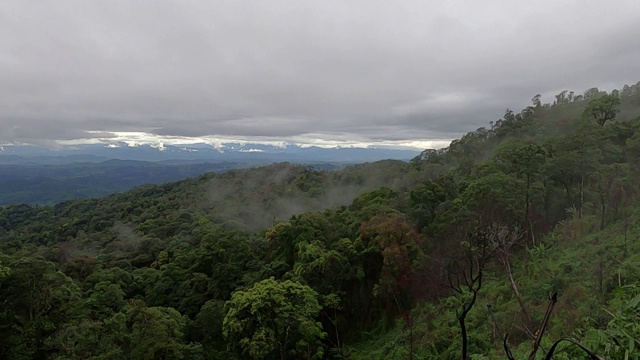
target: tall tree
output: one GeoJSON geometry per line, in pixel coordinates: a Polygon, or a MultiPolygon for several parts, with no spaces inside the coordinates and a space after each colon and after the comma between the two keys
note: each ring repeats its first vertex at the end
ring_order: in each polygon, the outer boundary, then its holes
{"type": "Polygon", "coordinates": [[[620,103],[620,98],[616,96],[612,95],[604,95],[604,96],[591,100],[584,111],[585,115],[593,117],[600,126],[604,126],[607,121],[615,120],[616,116],[620,111],[618,107],[620,103]]]}
{"type": "Polygon", "coordinates": [[[410,306],[411,292],[417,290],[416,273],[415,269],[423,255],[420,247],[422,239],[418,234],[414,226],[402,215],[391,216],[383,215],[376,215],[360,227],[360,232],[362,239],[368,242],[375,242],[382,256],[382,265],[377,286],[374,289],[378,296],[386,302],[387,309],[397,306],[401,313],[410,306]]]}
{"type": "Polygon", "coordinates": [[[320,323],[315,320],[322,307],[318,304],[316,292],[308,286],[288,280],[279,282],[272,278],[257,283],[251,288],[245,291],[238,291],[233,294],[231,300],[226,304],[227,312],[223,322],[223,333],[227,340],[230,347],[255,359],[278,358],[282,360],[290,358],[321,358],[324,352],[320,340],[326,336],[320,323]]]}
{"type": "Polygon", "coordinates": [[[524,179],[524,215],[523,222],[521,226],[524,230],[527,237],[527,242],[531,242],[535,246],[534,239],[532,218],[532,200],[534,196],[541,193],[542,187],[533,185],[541,185],[540,181],[543,169],[548,155],[546,150],[543,146],[530,141],[524,142],[516,141],[505,144],[499,151],[497,159],[506,161],[509,165],[506,172],[512,172],[518,177],[524,179]]]}

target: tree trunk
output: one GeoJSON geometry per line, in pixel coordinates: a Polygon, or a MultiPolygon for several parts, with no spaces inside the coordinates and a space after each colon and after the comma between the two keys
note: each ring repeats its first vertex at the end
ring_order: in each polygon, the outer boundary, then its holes
{"type": "Polygon", "coordinates": [[[606,207],[606,206],[604,202],[601,205],[601,215],[600,230],[603,230],[605,226],[606,207]]]}
{"type": "Polygon", "coordinates": [[[561,177],[560,182],[562,186],[566,193],[568,202],[574,204],[574,200],[573,200],[570,192],[570,188],[566,180],[565,179],[565,175],[563,171],[560,171],[561,177]]]}
{"type": "MultiPolygon", "coordinates": [[[[526,241],[529,243],[531,239],[531,236],[529,222],[530,194],[529,195],[530,189],[530,175],[528,174],[527,173],[526,180],[525,204],[525,210],[523,228],[525,229],[527,237],[526,241]]],[[[536,244],[532,244],[533,247],[536,244]]]]}
{"type": "Polygon", "coordinates": [[[531,317],[526,307],[524,300],[519,292],[511,270],[508,256],[504,255],[500,258],[504,266],[508,276],[511,288],[519,304],[521,310],[525,319],[525,322],[529,325],[533,324],[531,317]]]}
{"type": "Polygon", "coordinates": [[[581,174],[580,189],[580,201],[578,214],[578,218],[581,219],[583,214],[584,196],[584,174],[581,174]]]}
{"type": "Polygon", "coordinates": [[[459,324],[461,329],[462,341],[462,360],[468,360],[467,352],[468,350],[467,348],[468,346],[467,331],[465,322],[466,314],[463,316],[458,317],[459,324]]]}

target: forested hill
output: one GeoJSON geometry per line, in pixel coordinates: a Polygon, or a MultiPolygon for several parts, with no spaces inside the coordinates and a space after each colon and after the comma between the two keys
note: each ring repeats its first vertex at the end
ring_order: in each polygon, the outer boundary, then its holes
{"type": "Polygon", "coordinates": [[[537,95],[522,112],[507,111],[502,118],[455,141],[445,150],[427,150],[410,162],[384,161],[328,172],[283,163],[255,169],[214,174],[163,185],[151,185],[99,199],[69,201],[52,206],[12,205],[0,209],[0,359],[292,359],[319,358],[380,359],[506,359],[502,338],[515,358],[543,358],[546,351],[556,359],[589,359],[578,346],[551,347],[554,341],[567,336],[602,356],[615,359],[640,357],[640,237],[638,201],[640,168],[640,83],[607,94],[593,88],[580,95],[562,91],[553,104],[543,104],[537,95]],[[542,322],[549,303],[553,305],[548,322],[542,322]],[[548,300],[553,291],[558,293],[557,303],[548,300]],[[531,345],[539,334],[542,346],[531,345]]]}

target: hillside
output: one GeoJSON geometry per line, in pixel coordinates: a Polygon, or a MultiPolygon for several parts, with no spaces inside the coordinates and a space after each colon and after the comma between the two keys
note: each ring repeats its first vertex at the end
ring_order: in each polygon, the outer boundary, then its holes
{"type": "MultiPolygon", "coordinates": [[[[538,96],[522,112],[507,111],[502,119],[452,142],[448,149],[425,151],[409,163],[388,160],[328,172],[284,163],[253,169],[228,171],[161,185],[147,185],[102,198],[68,201],[50,206],[13,205],[0,208],[0,359],[297,359],[308,358],[391,359],[506,359],[504,342],[517,359],[527,358],[538,333],[542,344],[533,359],[543,359],[555,340],[566,336],[608,359],[640,357],[640,229],[639,184],[634,180],[640,176],[640,83],[608,94],[593,88],[578,96],[566,91],[557,95],[555,104],[542,104],[538,96]],[[553,292],[559,294],[546,327],[540,327],[553,292]]],[[[590,359],[578,346],[559,345],[552,359],[590,359]]]]}

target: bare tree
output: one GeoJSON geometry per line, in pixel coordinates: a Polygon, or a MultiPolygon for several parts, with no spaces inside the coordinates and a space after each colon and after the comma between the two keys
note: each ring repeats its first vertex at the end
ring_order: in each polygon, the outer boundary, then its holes
{"type": "Polygon", "coordinates": [[[518,229],[510,230],[505,227],[501,227],[494,230],[491,235],[499,262],[503,265],[505,272],[509,280],[509,283],[512,291],[517,300],[525,321],[525,328],[533,323],[532,319],[522,296],[519,291],[511,269],[510,258],[513,246],[519,243],[523,237],[523,233],[518,229]]]}
{"type": "Polygon", "coordinates": [[[479,292],[482,288],[484,271],[487,260],[491,257],[495,250],[494,243],[490,241],[486,234],[479,234],[469,237],[469,241],[461,242],[461,256],[447,266],[447,282],[445,286],[450,289],[463,300],[461,307],[455,310],[457,319],[460,327],[462,340],[461,348],[462,350],[462,360],[468,360],[468,337],[466,320],[469,313],[475,305],[479,292]]]}

